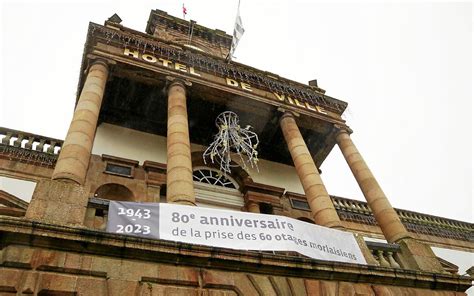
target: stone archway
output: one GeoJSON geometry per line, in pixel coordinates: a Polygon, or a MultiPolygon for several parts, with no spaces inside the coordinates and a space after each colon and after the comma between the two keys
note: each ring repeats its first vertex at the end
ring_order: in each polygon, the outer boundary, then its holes
{"type": "Polygon", "coordinates": [[[110,200],[123,201],[134,201],[134,195],[132,191],[125,186],[120,184],[112,183],[107,183],[109,184],[104,184],[97,188],[95,192],[94,197],[110,200]]]}

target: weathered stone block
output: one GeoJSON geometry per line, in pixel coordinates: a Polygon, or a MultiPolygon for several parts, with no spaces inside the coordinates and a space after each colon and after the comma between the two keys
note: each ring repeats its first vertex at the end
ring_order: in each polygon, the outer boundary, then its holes
{"type": "Polygon", "coordinates": [[[255,287],[254,287],[247,274],[241,273],[235,273],[234,276],[234,282],[236,290],[238,290],[241,295],[257,295],[258,293],[255,287]]]}
{"type": "Polygon", "coordinates": [[[352,296],[356,295],[355,288],[354,290],[354,286],[352,283],[344,282],[340,282],[338,286],[338,290],[336,295],[352,296]]]}
{"type": "Polygon", "coordinates": [[[320,281],[318,280],[312,280],[304,279],[306,290],[308,296],[313,296],[320,295],[320,281]]]}
{"type": "Polygon", "coordinates": [[[32,261],[34,250],[28,247],[17,245],[13,245],[5,247],[2,251],[0,262],[3,263],[8,262],[9,265],[19,265],[25,267],[31,267],[31,259],[32,261]]]}
{"type": "Polygon", "coordinates": [[[83,225],[88,199],[88,191],[84,186],[80,186],[72,183],[55,180],[40,180],[37,185],[33,194],[32,200],[27,210],[25,218],[48,223],[75,226],[79,226],[83,225]]]}
{"type": "Polygon", "coordinates": [[[269,277],[272,284],[278,295],[291,295],[291,290],[286,278],[284,277],[269,277]]]}
{"type": "Polygon", "coordinates": [[[16,286],[17,286],[20,281],[20,279],[22,275],[22,271],[20,270],[11,269],[5,268],[0,268],[0,292],[16,292],[17,290],[16,286]]]}
{"type": "MultiPolygon", "coordinates": [[[[369,284],[353,284],[354,292],[355,290],[355,295],[360,296],[375,296],[375,294],[372,288],[369,284]]],[[[344,295],[343,293],[342,295],[344,295]]]]}
{"type": "Polygon", "coordinates": [[[87,277],[80,277],[77,279],[76,290],[78,296],[85,295],[103,296],[107,295],[107,291],[106,280],[104,279],[99,279],[87,277]]]}
{"type": "Polygon", "coordinates": [[[385,286],[373,285],[372,288],[376,296],[392,296],[392,292],[391,294],[390,289],[385,286]]]}
{"type": "Polygon", "coordinates": [[[320,295],[323,296],[334,296],[339,294],[337,294],[338,286],[338,282],[322,281],[320,283],[320,295]]]}
{"type": "Polygon", "coordinates": [[[307,294],[306,291],[304,280],[305,279],[299,278],[287,278],[292,294],[293,295],[302,295],[302,296],[307,294]]]}
{"type": "Polygon", "coordinates": [[[179,282],[183,284],[195,286],[199,286],[199,270],[195,268],[189,267],[180,266],[166,265],[158,265],[158,279],[165,280],[169,282],[179,282]]]}
{"type": "Polygon", "coordinates": [[[21,279],[19,283],[18,290],[22,292],[24,294],[32,294],[35,292],[37,285],[37,281],[39,276],[38,272],[27,271],[25,272],[24,272],[21,279]]]}
{"type": "Polygon", "coordinates": [[[403,267],[417,270],[421,270],[431,272],[445,272],[443,268],[433,252],[429,246],[425,244],[414,239],[409,238],[396,241],[400,246],[400,252],[398,252],[396,256],[402,263],[403,267]]]}
{"type": "Polygon", "coordinates": [[[252,274],[254,275],[249,275],[249,277],[260,295],[278,295],[274,289],[272,284],[267,276],[252,274]]]}
{"type": "Polygon", "coordinates": [[[138,282],[134,281],[130,281],[115,279],[108,279],[107,282],[107,287],[108,295],[120,296],[124,296],[135,295],[138,288],[138,282]]]}
{"type": "Polygon", "coordinates": [[[77,276],[70,276],[54,274],[46,273],[41,273],[39,277],[39,282],[37,291],[40,293],[45,293],[46,295],[54,293],[69,293],[71,294],[75,292],[75,289],[77,280],[77,276]]]}
{"type": "Polygon", "coordinates": [[[32,267],[34,268],[47,266],[50,267],[64,267],[64,263],[66,254],[64,252],[60,252],[51,250],[41,249],[37,249],[34,253],[31,263],[32,267]]]}

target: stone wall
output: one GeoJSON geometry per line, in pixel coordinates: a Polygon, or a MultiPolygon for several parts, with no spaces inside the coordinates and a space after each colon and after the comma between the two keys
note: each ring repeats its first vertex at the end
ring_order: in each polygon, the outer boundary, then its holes
{"type": "Polygon", "coordinates": [[[356,283],[348,281],[332,281],[223,270],[201,267],[155,263],[100,256],[91,254],[57,251],[51,249],[35,248],[23,246],[10,246],[1,251],[0,284],[0,295],[23,295],[27,294],[42,295],[198,295],[311,295],[339,295],[343,296],[360,295],[381,295],[385,296],[416,295],[446,296],[467,295],[461,292],[443,291],[386,285],[363,283],[356,283]]]}

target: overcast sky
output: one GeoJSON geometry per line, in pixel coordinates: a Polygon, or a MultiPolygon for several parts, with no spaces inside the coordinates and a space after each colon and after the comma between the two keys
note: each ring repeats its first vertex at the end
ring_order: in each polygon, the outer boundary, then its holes
{"type": "MultiPolygon", "coordinates": [[[[470,3],[361,3],[325,3],[314,1],[256,1],[242,0],[241,14],[246,31],[235,54],[238,61],[304,83],[315,78],[328,95],[347,101],[350,105],[344,116],[354,131],[352,138],[393,205],[397,207],[467,221],[473,221],[472,186],[472,8],[470,3]]],[[[150,10],[158,8],[181,18],[182,1],[98,1],[1,1],[0,68],[0,126],[64,139],[72,115],[83,48],[89,21],[101,24],[115,12],[122,18],[124,26],[144,32],[150,10]]],[[[231,35],[238,1],[186,1],[188,17],[207,27],[223,29],[231,35]]],[[[330,194],[365,200],[339,150],[336,146],[322,167],[324,180],[330,194]]]]}

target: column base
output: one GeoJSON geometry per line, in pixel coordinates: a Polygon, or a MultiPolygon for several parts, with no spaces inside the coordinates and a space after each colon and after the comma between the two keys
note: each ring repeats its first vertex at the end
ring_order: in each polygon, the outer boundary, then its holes
{"type": "Polygon", "coordinates": [[[397,241],[396,243],[400,245],[400,251],[396,254],[397,258],[402,264],[403,268],[440,273],[445,273],[445,271],[441,264],[432,250],[430,246],[427,245],[412,238],[405,238],[397,241]]]}
{"type": "Polygon", "coordinates": [[[191,200],[183,199],[178,199],[172,202],[173,203],[183,205],[193,206],[197,206],[196,203],[189,201],[191,200]]]}
{"type": "Polygon", "coordinates": [[[26,213],[25,218],[46,223],[57,224],[71,226],[84,226],[84,223],[88,200],[89,192],[85,187],[74,183],[55,180],[42,180],[37,183],[34,191],[33,196],[26,213]]]}
{"type": "Polygon", "coordinates": [[[343,231],[347,231],[347,230],[342,224],[340,221],[333,221],[335,222],[331,222],[324,225],[322,226],[334,229],[343,231]]]}

